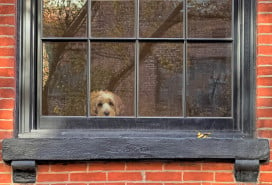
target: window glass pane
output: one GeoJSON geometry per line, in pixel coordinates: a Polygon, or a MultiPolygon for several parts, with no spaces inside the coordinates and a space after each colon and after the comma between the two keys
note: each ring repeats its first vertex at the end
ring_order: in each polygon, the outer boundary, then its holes
{"type": "Polygon", "coordinates": [[[135,71],[135,50],[134,43],[122,42],[95,42],[91,44],[91,90],[92,94],[91,99],[91,116],[108,116],[103,113],[111,111],[109,116],[133,116],[135,111],[134,107],[134,103],[135,71]],[[114,94],[105,93],[101,93],[101,97],[97,97],[99,96],[92,93],[100,90],[112,92],[114,94]],[[110,101],[115,105],[108,106],[110,101]],[[99,104],[102,103],[103,105],[99,104]]]}
{"type": "Polygon", "coordinates": [[[182,101],[183,67],[183,44],[179,43],[140,43],[140,53],[139,76],[139,116],[182,116],[182,101]]]}
{"type": "Polygon", "coordinates": [[[183,0],[139,0],[140,4],[139,19],[140,33],[140,37],[146,37],[159,38],[164,37],[179,38],[183,37],[183,0]]]}
{"type": "Polygon", "coordinates": [[[195,38],[230,38],[232,30],[232,0],[189,0],[187,5],[188,9],[188,37],[195,38]]]}
{"type": "Polygon", "coordinates": [[[91,36],[96,37],[134,37],[135,11],[135,5],[134,0],[96,0],[92,1],[91,8],[91,36]]]}
{"type": "Polygon", "coordinates": [[[59,0],[43,0],[42,19],[43,17],[42,26],[43,36],[46,37],[82,37],[86,36],[87,32],[86,22],[87,16],[87,0],[71,0],[67,1],[59,0]]]}
{"type": "Polygon", "coordinates": [[[82,116],[86,115],[86,88],[87,90],[86,81],[86,58],[87,45],[86,43],[72,42],[44,42],[43,45],[43,58],[42,65],[43,63],[42,74],[42,114],[45,115],[72,116],[82,116]]]}
{"type": "Polygon", "coordinates": [[[232,103],[231,105],[232,93],[232,71],[231,67],[232,49],[232,44],[220,43],[196,43],[194,44],[188,44],[187,72],[187,84],[186,82],[187,90],[186,95],[187,115],[190,116],[213,117],[227,117],[231,116],[231,111],[232,103]]]}

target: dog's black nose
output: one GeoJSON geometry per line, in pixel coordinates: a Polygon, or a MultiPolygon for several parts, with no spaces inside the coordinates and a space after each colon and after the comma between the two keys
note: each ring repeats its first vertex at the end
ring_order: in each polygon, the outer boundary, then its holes
{"type": "Polygon", "coordinates": [[[109,111],[105,111],[104,114],[105,116],[109,116],[110,112],[109,111]]]}

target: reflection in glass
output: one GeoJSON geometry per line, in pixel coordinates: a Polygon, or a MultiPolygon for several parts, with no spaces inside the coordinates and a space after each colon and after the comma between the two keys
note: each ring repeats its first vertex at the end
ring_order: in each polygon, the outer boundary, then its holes
{"type": "Polygon", "coordinates": [[[139,116],[182,116],[182,101],[183,59],[183,44],[179,43],[141,43],[140,48],[139,80],[139,116]]]}
{"type": "Polygon", "coordinates": [[[92,8],[91,13],[91,36],[96,37],[134,37],[135,5],[134,0],[96,0],[92,1],[91,8],[92,8]]]}
{"type": "MultiPolygon", "coordinates": [[[[91,45],[91,92],[103,90],[110,91],[122,99],[123,107],[122,113],[117,116],[130,116],[134,115],[134,95],[135,63],[135,50],[134,43],[122,42],[92,42],[91,45]]],[[[95,107],[91,107],[92,110],[95,107]]]]}
{"type": "Polygon", "coordinates": [[[186,94],[187,116],[208,117],[227,117],[231,116],[232,82],[231,62],[232,44],[218,43],[196,44],[188,44],[187,72],[187,84],[186,82],[187,89],[186,94]]]}
{"type": "Polygon", "coordinates": [[[53,0],[43,0],[42,19],[43,17],[42,24],[43,37],[83,37],[87,35],[87,28],[86,24],[87,14],[87,0],[71,0],[67,1],[53,0]]]}
{"type": "Polygon", "coordinates": [[[179,38],[183,37],[183,1],[179,0],[140,0],[139,20],[140,32],[140,37],[162,38],[161,37],[179,38]]]}
{"type": "Polygon", "coordinates": [[[87,57],[86,51],[87,45],[86,43],[70,42],[44,42],[43,45],[43,57],[42,66],[43,64],[42,73],[42,114],[45,115],[68,116],[82,116],[86,115],[86,61],[87,57]]]}
{"type": "Polygon", "coordinates": [[[232,30],[232,0],[201,0],[203,1],[195,0],[188,0],[188,37],[191,38],[230,38],[232,30]]]}

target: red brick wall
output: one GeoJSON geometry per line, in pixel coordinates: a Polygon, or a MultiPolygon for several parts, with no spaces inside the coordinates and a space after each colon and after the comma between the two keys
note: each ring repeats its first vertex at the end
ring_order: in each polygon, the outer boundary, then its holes
{"type": "MultiPolygon", "coordinates": [[[[63,165],[59,164],[49,165],[38,165],[37,185],[100,185],[104,184],[111,185],[140,185],[144,184],[161,185],[175,185],[184,184],[197,185],[236,184],[233,175],[233,164],[225,163],[197,162],[173,162],[150,161],[148,162],[100,162],[80,163],[63,165]]],[[[272,138],[272,0],[258,0],[257,32],[257,108],[257,132],[259,137],[272,138]]],[[[15,46],[16,18],[15,20],[16,7],[15,0],[0,0],[0,139],[12,137],[14,118],[13,114],[14,110],[15,94],[15,46]]],[[[261,166],[259,180],[259,184],[272,184],[272,163],[261,166]]],[[[11,168],[0,160],[0,185],[8,185],[12,184],[11,177],[11,168]]]]}
{"type": "MultiPolygon", "coordinates": [[[[16,11],[15,0],[0,0],[0,138],[1,140],[5,138],[12,137],[13,131],[12,132],[14,120],[13,114],[14,110],[15,94],[15,39],[16,41],[15,34],[16,30],[15,23],[15,15],[16,11]]],[[[5,185],[11,184],[11,168],[3,163],[1,160],[0,165],[0,184],[7,184],[5,185]]],[[[0,146],[2,149],[2,144],[0,146]]]]}

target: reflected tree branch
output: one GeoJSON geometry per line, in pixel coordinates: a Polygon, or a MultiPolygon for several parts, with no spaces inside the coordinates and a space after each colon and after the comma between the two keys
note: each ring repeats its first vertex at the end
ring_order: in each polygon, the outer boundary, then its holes
{"type": "MultiPolygon", "coordinates": [[[[49,84],[51,84],[53,77],[53,76],[56,71],[60,61],[62,61],[60,59],[62,55],[65,50],[65,46],[68,44],[67,43],[58,43],[58,44],[56,48],[55,55],[52,60],[53,61],[49,62],[50,66],[49,67],[49,71],[48,78],[45,85],[43,89],[43,93],[42,110],[43,115],[48,115],[48,96],[49,84]]],[[[86,21],[87,13],[87,2],[86,2],[78,14],[73,20],[70,25],[65,31],[63,35],[63,37],[71,36],[75,35],[84,23],[85,19],[86,21]]]]}
{"type": "MultiPolygon", "coordinates": [[[[50,62],[48,78],[43,88],[42,111],[43,115],[48,115],[48,94],[49,86],[53,83],[54,75],[61,60],[60,60],[62,56],[66,46],[69,42],[62,42],[58,43],[54,52],[56,54],[52,58],[50,62]]],[[[157,38],[164,34],[167,30],[173,26],[181,21],[178,15],[180,14],[183,7],[182,1],[165,20],[159,27],[150,37],[153,38],[157,38]]],[[[87,19],[87,15],[88,7],[86,2],[81,9],[77,16],[75,16],[73,20],[65,31],[62,37],[73,36],[76,34],[87,19]]],[[[107,89],[112,91],[120,84],[123,79],[133,72],[134,67],[134,59],[133,57],[131,64],[125,68],[118,74],[112,78],[107,89]]],[[[148,43],[143,46],[140,51],[139,62],[143,62],[144,58],[149,54],[154,43],[148,43]]],[[[96,16],[98,11],[99,2],[95,1],[97,2],[92,2],[92,13],[93,15],[92,20],[96,16]]]]}
{"type": "MultiPolygon", "coordinates": [[[[158,38],[162,35],[169,29],[173,26],[181,21],[178,16],[183,8],[183,3],[181,2],[165,20],[159,27],[150,37],[151,38],[158,38]]],[[[134,58],[133,58],[129,65],[125,68],[118,74],[114,77],[112,78],[107,88],[108,90],[113,91],[117,88],[120,83],[121,83],[122,79],[126,78],[134,69],[135,68],[134,63],[134,58]]],[[[155,43],[148,43],[143,46],[140,51],[139,62],[141,63],[143,62],[145,57],[151,52],[151,49],[154,44],[155,43]]]]}

